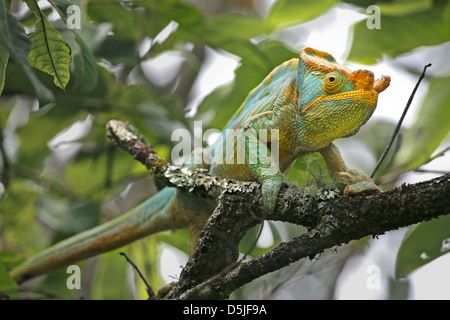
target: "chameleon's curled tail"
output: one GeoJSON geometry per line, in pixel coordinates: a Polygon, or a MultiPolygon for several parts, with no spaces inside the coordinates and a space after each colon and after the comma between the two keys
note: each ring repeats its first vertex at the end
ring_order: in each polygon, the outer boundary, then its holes
{"type": "Polygon", "coordinates": [[[11,276],[19,283],[31,278],[51,271],[56,269],[119,247],[130,243],[135,240],[160,231],[188,226],[190,222],[188,216],[179,210],[180,208],[176,195],[177,191],[175,188],[165,188],[157,194],[129,212],[115,219],[74,236],[56,244],[18,266],[11,271],[11,276]]]}

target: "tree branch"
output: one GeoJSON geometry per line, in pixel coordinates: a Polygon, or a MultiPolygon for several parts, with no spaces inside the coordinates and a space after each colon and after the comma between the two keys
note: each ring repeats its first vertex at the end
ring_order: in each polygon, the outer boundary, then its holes
{"type": "MultiPolygon", "coordinates": [[[[325,201],[314,213],[320,220],[319,224],[308,232],[297,237],[287,243],[283,243],[274,249],[263,255],[250,261],[238,265],[225,273],[221,273],[179,294],[178,299],[221,299],[226,298],[235,290],[245,284],[265,274],[277,270],[303,258],[313,258],[327,249],[347,243],[370,235],[375,236],[383,234],[388,231],[396,229],[443,215],[450,214],[450,173],[435,179],[411,185],[405,185],[379,195],[367,197],[341,197],[325,201]]],[[[244,214],[246,207],[238,206],[233,206],[230,211],[242,209],[239,214],[244,214]]],[[[268,218],[276,220],[280,217],[274,215],[268,218]]]]}
{"type": "Polygon", "coordinates": [[[369,235],[376,236],[395,229],[450,213],[450,173],[432,180],[410,185],[403,185],[390,191],[373,196],[340,197],[336,190],[319,188],[316,192],[306,191],[291,185],[284,185],[280,191],[275,212],[268,217],[262,209],[261,191],[258,184],[242,182],[218,178],[201,170],[192,172],[185,169],[169,165],[163,160],[141,139],[135,131],[130,131],[126,125],[118,121],[108,123],[108,136],[137,159],[145,164],[155,178],[164,180],[165,184],[206,197],[218,199],[218,204],[202,232],[196,250],[180,275],[180,280],[162,297],[172,299],[224,299],[241,286],[265,274],[279,269],[293,262],[307,257],[312,258],[326,250],[369,235]],[[245,263],[237,263],[239,242],[247,230],[267,219],[290,222],[308,227],[308,231],[289,242],[281,244],[274,249],[259,257],[245,263]]]}

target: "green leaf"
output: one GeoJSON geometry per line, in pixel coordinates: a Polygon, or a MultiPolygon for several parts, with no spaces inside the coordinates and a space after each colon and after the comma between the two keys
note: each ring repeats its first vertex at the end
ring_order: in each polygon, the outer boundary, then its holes
{"type": "MultiPolygon", "coordinates": [[[[82,38],[77,30],[73,29],[69,32],[66,27],[67,21],[67,9],[73,4],[67,0],[49,0],[49,3],[54,7],[61,17],[65,24],[63,28],[64,32],[61,31],[62,36],[69,44],[72,49],[73,61],[73,86],[70,90],[80,93],[87,93],[94,89],[98,81],[98,71],[96,61],[91,49],[82,38]]],[[[91,30],[91,26],[87,25],[82,25],[82,30],[83,32],[91,30]]]]}
{"type": "Polygon", "coordinates": [[[18,287],[17,283],[12,279],[7,270],[5,266],[0,262],[0,300],[5,298],[4,297],[6,296],[11,299],[17,299],[21,296],[19,296],[18,287]]]}
{"type": "Polygon", "coordinates": [[[32,48],[28,55],[28,61],[32,67],[34,67],[53,76],[54,78],[54,84],[64,90],[70,79],[69,66],[71,62],[70,48],[62,38],[58,31],[54,29],[38,6],[36,0],[24,0],[29,8],[38,19],[35,25],[37,31],[29,37],[32,42],[32,48]]]}
{"type": "Polygon", "coordinates": [[[27,58],[31,48],[31,43],[27,36],[26,36],[22,27],[14,16],[9,12],[5,0],[0,0],[0,37],[2,37],[3,42],[9,51],[10,56],[16,60],[30,81],[37,97],[42,106],[54,101],[53,93],[41,83],[34,73],[28,62],[27,58]]]}
{"type": "Polygon", "coordinates": [[[404,277],[413,271],[422,266],[449,252],[450,248],[450,215],[446,215],[430,221],[418,224],[410,233],[406,235],[397,254],[396,269],[396,277],[404,277]]]}
{"type": "Polygon", "coordinates": [[[19,264],[24,261],[25,261],[25,259],[22,255],[15,251],[11,250],[1,250],[0,253],[0,264],[2,264],[5,266],[7,270],[10,270],[15,266],[19,264]]]}
{"type": "Polygon", "coordinates": [[[292,24],[304,21],[310,20],[316,17],[320,14],[331,8],[336,2],[335,0],[304,0],[300,1],[296,0],[278,0],[272,6],[267,17],[267,21],[273,25],[286,24],[292,24]]]}
{"type": "Polygon", "coordinates": [[[402,16],[411,14],[416,13],[427,10],[432,8],[433,4],[433,0],[422,0],[406,1],[395,1],[383,3],[378,3],[379,8],[383,15],[390,16],[402,16]]]}
{"type": "Polygon", "coordinates": [[[66,236],[82,232],[97,225],[99,221],[99,217],[100,209],[98,203],[78,200],[70,201],[70,202],[65,199],[61,199],[47,195],[43,195],[39,198],[38,205],[38,214],[39,220],[41,220],[53,230],[63,234],[66,236]]]}
{"type": "Polygon", "coordinates": [[[207,37],[217,38],[221,38],[224,40],[229,40],[237,38],[242,39],[249,39],[259,35],[269,34],[273,31],[274,27],[259,18],[233,14],[221,14],[223,15],[218,15],[211,18],[206,25],[205,31],[208,32],[207,37]]]}
{"type": "Polygon", "coordinates": [[[401,148],[394,159],[394,169],[399,169],[408,170],[415,169],[429,161],[430,157],[450,132],[450,77],[435,78],[430,81],[430,86],[427,94],[418,113],[416,122],[405,132],[404,141],[401,148]]]}
{"type": "Polygon", "coordinates": [[[204,21],[202,13],[198,7],[185,1],[179,0],[166,1],[154,0],[144,0],[139,2],[145,9],[145,15],[146,19],[141,19],[141,22],[143,29],[149,37],[153,38],[158,34],[172,21],[174,21],[179,24],[180,33],[190,33],[192,29],[196,28],[197,26],[202,25],[204,21]]]}
{"type": "Polygon", "coordinates": [[[4,88],[5,83],[6,69],[8,62],[9,57],[9,53],[6,47],[1,42],[0,47],[0,96],[4,88]]]}
{"type": "Polygon", "coordinates": [[[443,13],[444,7],[440,4],[430,9],[403,16],[388,16],[381,10],[381,29],[368,29],[366,19],[355,25],[354,30],[354,38],[348,59],[366,64],[373,64],[384,56],[394,57],[420,46],[439,44],[450,40],[450,29],[444,20],[443,13]]]}
{"type": "Polygon", "coordinates": [[[105,59],[109,61],[114,65],[121,64],[132,66],[136,65],[142,60],[140,60],[138,48],[135,42],[129,41],[119,40],[114,37],[107,37],[100,47],[96,52],[96,56],[105,59]]]}
{"type": "Polygon", "coordinates": [[[94,56],[89,48],[81,38],[77,38],[77,42],[79,46],[79,50],[74,54],[74,74],[75,84],[74,89],[81,93],[85,93],[89,92],[94,88],[97,83],[98,79],[98,71],[94,56]]]}
{"type": "Polygon", "coordinates": [[[139,21],[134,11],[127,9],[118,2],[102,2],[100,3],[90,2],[87,7],[88,13],[90,18],[99,23],[112,23],[113,27],[114,39],[121,41],[138,41],[141,35],[139,21]]]}

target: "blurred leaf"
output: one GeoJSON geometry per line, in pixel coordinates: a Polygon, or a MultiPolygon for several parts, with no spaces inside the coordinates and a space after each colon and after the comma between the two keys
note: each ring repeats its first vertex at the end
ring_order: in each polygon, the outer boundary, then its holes
{"type": "Polygon", "coordinates": [[[188,255],[189,255],[190,250],[189,233],[187,229],[179,229],[168,232],[162,232],[155,235],[155,238],[162,242],[163,242],[183,252],[188,255]]]}
{"type": "Polygon", "coordinates": [[[55,107],[46,109],[45,113],[33,112],[30,115],[30,119],[26,125],[18,128],[16,132],[20,141],[27,148],[21,148],[20,152],[18,155],[22,164],[34,167],[42,162],[45,157],[49,155],[51,151],[47,144],[52,138],[75,121],[79,119],[79,111],[75,109],[66,109],[55,107]]]}
{"type": "Polygon", "coordinates": [[[380,10],[384,15],[389,16],[403,16],[412,14],[427,10],[432,8],[433,4],[433,0],[422,0],[406,1],[396,0],[398,1],[387,2],[383,2],[376,4],[379,6],[380,10]]]}
{"type": "Polygon", "coordinates": [[[100,208],[98,203],[83,201],[79,201],[75,200],[70,202],[65,199],[60,199],[47,195],[43,195],[39,198],[38,205],[38,218],[53,230],[63,234],[66,236],[75,234],[91,228],[97,225],[100,219],[100,208]]]}
{"type": "Polygon", "coordinates": [[[408,233],[402,243],[397,255],[396,266],[396,277],[404,277],[413,271],[447,253],[450,249],[450,216],[446,215],[427,222],[421,222],[408,233]]]}
{"type": "Polygon", "coordinates": [[[45,105],[53,101],[54,97],[51,91],[44,86],[38,79],[31,68],[27,60],[27,56],[31,49],[31,43],[27,36],[26,36],[22,27],[17,20],[8,10],[5,0],[0,0],[0,36],[4,45],[6,46],[9,51],[11,57],[18,61],[19,65],[27,76],[33,87],[36,95],[41,105],[45,105]]]}
{"type": "Polygon", "coordinates": [[[281,242],[281,238],[276,227],[270,221],[266,221],[264,225],[265,231],[266,232],[271,234],[273,238],[273,242],[270,246],[262,248],[257,245],[257,241],[261,239],[257,237],[259,233],[260,225],[258,225],[252,228],[246,233],[242,239],[239,244],[239,250],[242,254],[246,254],[253,258],[260,256],[276,247],[281,242]]]}
{"type": "Polygon", "coordinates": [[[129,41],[119,40],[114,37],[108,37],[101,45],[95,53],[96,55],[109,61],[114,65],[119,64],[123,64],[133,66],[137,65],[140,61],[139,52],[135,42],[129,41]]]}
{"type": "Polygon", "coordinates": [[[98,23],[112,23],[113,27],[112,31],[116,40],[123,41],[135,41],[140,39],[138,38],[142,35],[140,26],[136,14],[130,9],[128,9],[119,2],[103,2],[99,3],[93,2],[89,2],[87,6],[87,13],[92,20],[98,23]],[[120,16],[120,19],[116,18],[120,16]]]}
{"type": "Polygon", "coordinates": [[[278,0],[273,4],[267,17],[268,22],[274,25],[285,24],[292,24],[297,22],[310,20],[329,9],[336,4],[336,0],[304,0],[300,1],[296,0],[278,0]]]}
{"type": "Polygon", "coordinates": [[[54,29],[38,6],[36,0],[25,0],[26,4],[38,19],[35,25],[37,31],[29,37],[32,42],[32,46],[28,56],[28,61],[32,67],[36,68],[53,76],[54,78],[54,84],[64,90],[70,78],[69,67],[71,62],[70,49],[59,33],[54,29]]]}
{"type": "Polygon", "coordinates": [[[15,251],[11,250],[0,250],[0,264],[3,264],[7,270],[11,270],[13,267],[21,263],[21,262],[25,261],[25,259],[22,255],[15,251]]]}
{"type": "Polygon", "coordinates": [[[135,163],[131,157],[126,152],[116,152],[114,155],[114,163],[112,172],[108,171],[108,160],[109,155],[103,152],[95,158],[91,156],[80,158],[76,161],[69,163],[65,169],[65,179],[73,191],[78,195],[88,197],[93,201],[101,198],[108,191],[105,187],[106,181],[112,181],[113,185],[125,177],[130,178],[131,172],[135,163]],[[106,175],[110,173],[110,177],[106,175]]]}
{"type": "MultiPolygon", "coordinates": [[[[19,20],[22,26],[27,27],[32,27],[37,21],[38,19],[39,18],[30,11],[24,15],[19,18],[19,20]]],[[[53,12],[53,10],[50,6],[50,8],[41,9],[42,12],[46,17],[53,12]]]]}
{"type": "Polygon", "coordinates": [[[16,283],[10,276],[5,266],[0,262],[0,300],[4,299],[4,295],[11,299],[17,299],[20,297],[19,294],[18,287],[16,283]]]}
{"type": "Polygon", "coordinates": [[[24,255],[28,255],[42,249],[47,243],[45,236],[42,233],[39,225],[35,223],[35,217],[36,207],[35,203],[38,193],[34,185],[25,179],[16,178],[11,180],[8,186],[8,191],[1,202],[0,209],[0,226],[2,226],[2,244],[8,247],[15,248],[21,248],[24,255]]]}
{"type": "Polygon", "coordinates": [[[202,28],[203,36],[214,38],[219,42],[229,41],[233,39],[248,39],[265,34],[269,34],[273,31],[274,27],[259,18],[233,14],[223,14],[214,16],[207,22],[205,27],[202,28]]]}
{"type": "MultiPolygon", "coordinates": [[[[162,281],[159,275],[158,268],[158,246],[160,242],[157,234],[156,236],[147,237],[135,242],[129,246],[129,252],[128,256],[138,268],[151,288],[155,291],[162,285],[162,281]]],[[[133,269],[133,272],[135,280],[134,282],[136,286],[136,294],[138,299],[147,299],[148,297],[145,284],[139,276],[137,272],[133,269]]]]}
{"type": "Polygon", "coordinates": [[[92,299],[97,300],[128,300],[133,298],[131,293],[129,284],[126,276],[127,272],[131,267],[123,257],[119,255],[119,252],[124,251],[129,255],[127,247],[111,251],[100,256],[93,278],[95,281],[92,285],[92,299]]]}
{"type": "MultiPolygon", "coordinates": [[[[62,267],[47,274],[41,283],[39,283],[36,290],[37,298],[55,299],[59,300],[63,299],[70,300],[81,299],[80,294],[81,294],[80,290],[72,290],[67,287],[67,281],[70,274],[67,273],[67,267],[62,267]],[[41,297],[42,294],[45,297],[41,297]]],[[[81,267],[85,264],[82,262],[75,264],[81,267]]],[[[84,270],[86,269],[81,269],[81,276],[83,279],[84,270]]],[[[84,289],[82,285],[81,289],[84,289]]]]}
{"type": "MultiPolygon", "coordinates": [[[[384,151],[394,131],[396,124],[395,122],[379,119],[370,121],[361,128],[356,135],[351,138],[359,141],[370,150],[376,161],[378,160],[384,151]]],[[[377,172],[375,176],[375,180],[385,172],[391,169],[396,154],[401,145],[401,143],[404,131],[402,129],[400,133],[394,141],[390,150],[377,172]]]]}
{"type": "Polygon", "coordinates": [[[444,20],[443,13],[444,7],[439,1],[437,4],[428,10],[417,12],[403,16],[392,16],[384,15],[384,11],[381,10],[381,29],[368,29],[366,20],[357,23],[354,28],[354,38],[348,59],[354,61],[366,64],[373,64],[384,56],[395,57],[421,46],[439,44],[450,40],[450,30],[444,20]]]}
{"type": "Polygon", "coordinates": [[[81,93],[86,93],[91,91],[95,86],[97,82],[98,78],[98,74],[97,67],[94,56],[83,40],[78,37],[77,42],[79,45],[79,50],[75,53],[73,57],[74,61],[74,72],[75,90],[81,93]]]}
{"type": "Polygon", "coordinates": [[[6,47],[1,42],[1,36],[0,37],[0,43],[1,43],[0,48],[0,95],[1,95],[5,85],[6,68],[8,63],[9,53],[6,47]]]}
{"type": "Polygon", "coordinates": [[[4,185],[1,181],[0,183],[0,201],[2,200],[5,194],[5,193],[6,190],[4,185]]]}
{"type": "Polygon", "coordinates": [[[153,39],[172,21],[176,22],[179,26],[177,33],[181,34],[183,38],[188,36],[192,31],[194,29],[203,24],[204,21],[202,12],[195,6],[182,0],[163,1],[155,0],[141,0],[137,2],[146,10],[143,16],[136,16],[139,22],[143,31],[151,38],[153,39]]]}
{"type": "Polygon", "coordinates": [[[396,155],[394,162],[395,169],[400,169],[406,171],[417,168],[427,162],[432,154],[436,149],[448,135],[450,131],[450,97],[450,76],[443,78],[435,78],[430,81],[430,86],[427,94],[418,113],[416,122],[405,132],[404,139],[400,150],[396,155]]]}

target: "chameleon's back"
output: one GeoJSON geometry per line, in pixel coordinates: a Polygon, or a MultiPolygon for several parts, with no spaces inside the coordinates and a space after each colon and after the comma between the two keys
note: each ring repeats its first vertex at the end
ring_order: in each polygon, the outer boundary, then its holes
{"type": "Polygon", "coordinates": [[[282,92],[281,88],[290,86],[291,81],[295,81],[297,77],[298,59],[293,59],[286,61],[274,69],[269,73],[261,83],[250,92],[245,100],[234,114],[224,129],[236,129],[243,128],[244,123],[254,115],[268,111],[273,107],[273,103],[276,98],[273,94],[275,92],[282,92]]]}
{"type": "MultiPolygon", "coordinates": [[[[266,77],[257,87],[253,89],[222,131],[221,136],[207,150],[215,150],[215,155],[210,162],[210,172],[215,175],[244,181],[255,181],[255,177],[249,169],[247,163],[251,154],[246,157],[238,151],[240,147],[243,153],[251,151],[246,149],[244,144],[237,136],[244,135],[244,131],[251,118],[272,111],[277,105],[277,100],[282,100],[276,93],[288,92],[292,94],[291,90],[296,90],[296,85],[292,84],[296,82],[297,76],[298,59],[291,59],[281,64],[270,73],[266,77]],[[228,157],[233,154],[233,157],[228,157]],[[216,151],[222,150],[222,152],[216,151]]],[[[270,149],[270,142],[267,147],[270,149]]],[[[270,129],[267,133],[270,135],[270,129]]]]}

